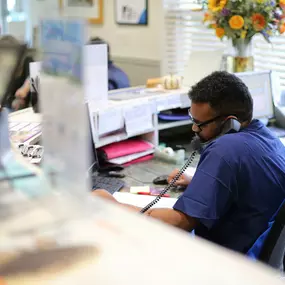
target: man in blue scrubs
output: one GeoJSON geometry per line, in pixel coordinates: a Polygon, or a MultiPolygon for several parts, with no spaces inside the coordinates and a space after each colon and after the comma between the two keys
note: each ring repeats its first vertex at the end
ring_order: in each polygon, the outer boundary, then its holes
{"type": "MultiPolygon", "coordinates": [[[[148,215],[190,232],[194,229],[196,234],[217,244],[242,253],[247,253],[255,242],[269,227],[269,223],[273,218],[285,197],[285,148],[282,144],[260,121],[252,119],[253,103],[250,93],[246,85],[234,75],[226,72],[214,72],[192,87],[189,94],[192,103],[189,111],[193,119],[193,130],[207,146],[202,150],[201,157],[196,172],[186,190],[172,209],[151,209],[146,213],[148,215]],[[221,135],[224,125],[230,117],[237,119],[241,125],[240,131],[221,135]]],[[[93,195],[99,195],[114,200],[105,191],[95,191],[93,195]]]]}

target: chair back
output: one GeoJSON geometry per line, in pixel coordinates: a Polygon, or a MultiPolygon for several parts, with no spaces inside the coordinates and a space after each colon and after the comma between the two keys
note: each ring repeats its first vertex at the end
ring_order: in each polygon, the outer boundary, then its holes
{"type": "Polygon", "coordinates": [[[284,269],[283,260],[284,262],[285,248],[285,203],[283,203],[279,209],[274,222],[271,229],[268,234],[265,240],[263,245],[258,259],[263,262],[272,267],[283,271],[284,269]]]}

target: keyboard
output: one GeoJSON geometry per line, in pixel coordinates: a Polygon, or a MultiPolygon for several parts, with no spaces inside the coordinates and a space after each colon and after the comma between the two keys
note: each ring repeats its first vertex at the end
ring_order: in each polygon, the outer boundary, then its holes
{"type": "Polygon", "coordinates": [[[114,193],[118,191],[125,186],[125,182],[124,181],[117,178],[109,177],[96,176],[92,176],[92,191],[96,190],[97,189],[104,189],[108,192],[113,195],[114,193]]]}

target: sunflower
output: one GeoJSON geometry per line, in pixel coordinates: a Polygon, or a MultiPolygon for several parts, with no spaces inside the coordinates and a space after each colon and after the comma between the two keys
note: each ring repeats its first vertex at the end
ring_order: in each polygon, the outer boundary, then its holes
{"type": "Polygon", "coordinates": [[[227,0],[209,0],[208,7],[210,11],[214,12],[218,12],[222,10],[225,6],[227,4],[227,0]]]}

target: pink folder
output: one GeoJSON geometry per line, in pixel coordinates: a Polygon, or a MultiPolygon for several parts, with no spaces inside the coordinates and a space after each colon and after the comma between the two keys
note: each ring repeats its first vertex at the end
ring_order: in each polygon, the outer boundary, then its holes
{"type": "Polygon", "coordinates": [[[114,143],[103,147],[99,149],[103,150],[106,154],[108,160],[132,154],[146,151],[151,149],[155,147],[150,143],[146,141],[137,139],[131,139],[123,141],[114,143]]]}

